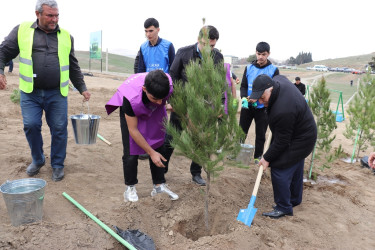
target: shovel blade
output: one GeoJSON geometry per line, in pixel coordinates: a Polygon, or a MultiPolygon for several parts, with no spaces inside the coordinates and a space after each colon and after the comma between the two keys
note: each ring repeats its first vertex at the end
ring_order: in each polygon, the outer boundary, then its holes
{"type": "Polygon", "coordinates": [[[237,220],[242,222],[246,225],[250,227],[252,223],[254,217],[257,211],[257,208],[254,208],[254,204],[256,199],[256,196],[253,195],[249,203],[248,208],[244,209],[240,209],[240,211],[237,217],[237,220]]]}
{"type": "Polygon", "coordinates": [[[240,221],[246,225],[250,227],[251,227],[252,222],[258,209],[253,207],[252,208],[242,209],[240,209],[240,211],[237,217],[237,220],[240,221]]]}

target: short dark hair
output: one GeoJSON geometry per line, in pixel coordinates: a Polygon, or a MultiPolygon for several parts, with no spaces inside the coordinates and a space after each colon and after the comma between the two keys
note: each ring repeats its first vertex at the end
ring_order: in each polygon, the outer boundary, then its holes
{"type": "Polygon", "coordinates": [[[159,22],[154,18],[148,18],[144,23],[144,28],[148,28],[152,26],[156,27],[154,28],[159,28],[159,22]]]}
{"type": "Polygon", "coordinates": [[[300,81],[300,77],[297,76],[295,79],[296,81],[300,81]]]}
{"type": "Polygon", "coordinates": [[[144,86],[149,93],[153,96],[158,99],[164,99],[168,95],[170,90],[169,79],[165,73],[161,70],[153,70],[148,73],[145,79],[145,81],[144,86]]]}
{"type": "Polygon", "coordinates": [[[207,28],[209,32],[208,36],[210,40],[218,40],[219,38],[219,33],[217,29],[213,26],[209,25],[202,27],[199,33],[199,38],[202,38],[203,37],[205,32],[204,32],[207,28]]]}
{"type": "Polygon", "coordinates": [[[269,54],[270,50],[270,45],[266,42],[259,42],[256,47],[256,51],[261,53],[264,52],[268,52],[269,54]]]}

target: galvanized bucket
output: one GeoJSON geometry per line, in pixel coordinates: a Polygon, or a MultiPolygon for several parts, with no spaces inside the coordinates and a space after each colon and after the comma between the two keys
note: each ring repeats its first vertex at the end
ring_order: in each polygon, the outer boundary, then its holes
{"type": "MultiPolygon", "coordinates": [[[[70,116],[73,129],[75,138],[75,142],[78,144],[95,144],[96,142],[98,128],[99,126],[100,116],[89,114],[85,114],[81,113],[80,115],[74,115],[70,116]]],[[[89,113],[89,109],[88,107],[88,111],[89,113]]],[[[87,104],[88,106],[88,101],[87,104]]]]}
{"type": "Polygon", "coordinates": [[[0,187],[0,191],[2,192],[3,196],[12,225],[16,226],[41,220],[43,215],[43,210],[44,190],[47,182],[42,179],[32,178],[27,178],[11,181],[7,181],[2,185],[0,187]]]}
{"type": "Polygon", "coordinates": [[[253,155],[254,150],[254,146],[249,144],[241,144],[241,149],[236,159],[237,162],[243,164],[243,165],[248,166],[251,164],[251,160],[253,155]]]}

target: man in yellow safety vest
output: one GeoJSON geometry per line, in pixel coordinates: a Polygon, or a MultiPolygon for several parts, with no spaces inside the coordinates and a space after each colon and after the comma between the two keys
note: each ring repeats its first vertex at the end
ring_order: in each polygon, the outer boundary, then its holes
{"type": "Polygon", "coordinates": [[[34,22],[25,22],[15,27],[0,45],[0,89],[5,89],[7,84],[4,69],[5,63],[19,55],[20,104],[23,118],[24,130],[31,152],[32,162],[27,168],[26,172],[30,177],[38,174],[41,167],[45,165],[45,158],[43,150],[43,142],[41,131],[43,110],[51,133],[51,154],[52,180],[59,181],[64,178],[64,161],[66,156],[67,138],[67,98],[69,87],[69,78],[74,86],[83,96],[85,101],[90,100],[90,94],[87,90],[80,67],[74,53],[74,41],[69,32],[58,27],[59,12],[56,0],[37,0],[35,13],[38,19],[34,22]]]}

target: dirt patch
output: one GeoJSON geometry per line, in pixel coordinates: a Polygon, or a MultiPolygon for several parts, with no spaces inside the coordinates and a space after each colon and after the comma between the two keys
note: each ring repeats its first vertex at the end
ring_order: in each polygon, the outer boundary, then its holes
{"type": "MultiPolygon", "coordinates": [[[[139,202],[126,204],[123,200],[124,184],[122,168],[122,147],[118,111],[107,117],[104,106],[122,82],[122,77],[95,75],[94,77],[85,77],[92,98],[89,104],[91,113],[102,116],[98,133],[111,142],[111,146],[98,139],[95,145],[84,146],[75,144],[73,132],[70,123],[65,174],[65,179],[56,183],[51,180],[52,171],[49,163],[50,139],[49,130],[44,120],[42,130],[47,163],[36,177],[46,180],[43,221],[16,227],[11,226],[4,200],[0,197],[0,249],[123,249],[124,247],[62,196],[63,191],[67,193],[109,227],[115,225],[123,229],[138,229],[152,237],[158,249],[370,249],[375,248],[375,240],[373,236],[375,220],[375,175],[368,169],[360,168],[359,163],[351,164],[339,161],[323,171],[314,168],[318,175],[317,184],[305,183],[303,203],[294,209],[294,216],[274,220],[260,216],[262,213],[270,210],[273,203],[272,187],[269,172],[264,173],[255,205],[258,211],[250,228],[236,220],[239,210],[247,207],[257,174],[257,167],[252,164],[248,170],[228,166],[212,184],[209,209],[211,229],[207,231],[204,225],[204,195],[205,189],[192,183],[189,171],[190,160],[176,154],[172,156],[171,165],[166,177],[169,187],[180,196],[179,200],[173,201],[163,195],[151,197],[152,184],[148,161],[139,161],[138,174],[139,183],[137,187],[139,202]]],[[[8,89],[0,92],[3,107],[0,111],[0,185],[7,180],[27,178],[25,171],[30,161],[30,152],[24,135],[20,108],[9,100],[10,94],[18,85],[17,67],[12,75],[7,75],[8,89]]],[[[69,115],[80,114],[82,107],[82,96],[72,90],[69,95],[69,115]]],[[[346,153],[352,153],[352,142],[341,135],[346,127],[344,123],[338,123],[337,136],[334,145],[342,144],[346,153]]],[[[252,125],[247,142],[254,145],[254,125],[252,125]]],[[[310,160],[306,159],[306,170],[310,160]]],[[[370,150],[361,154],[369,154],[370,150]]]]}

